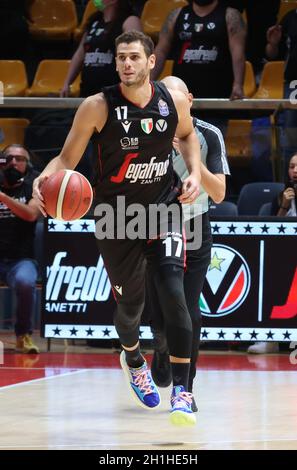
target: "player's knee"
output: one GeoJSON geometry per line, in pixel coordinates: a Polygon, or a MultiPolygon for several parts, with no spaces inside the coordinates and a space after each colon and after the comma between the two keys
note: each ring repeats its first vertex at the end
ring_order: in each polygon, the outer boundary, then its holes
{"type": "Polygon", "coordinates": [[[144,302],[143,302],[139,304],[126,304],[119,303],[115,312],[114,317],[114,323],[118,330],[123,331],[132,331],[139,327],[140,320],[144,307],[144,302]]]}

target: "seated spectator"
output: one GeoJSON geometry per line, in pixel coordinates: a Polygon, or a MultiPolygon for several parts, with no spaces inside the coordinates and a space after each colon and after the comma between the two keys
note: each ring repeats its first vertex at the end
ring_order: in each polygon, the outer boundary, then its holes
{"type": "MultiPolygon", "coordinates": [[[[275,215],[283,217],[286,216],[297,216],[296,207],[297,209],[297,153],[291,157],[289,164],[288,173],[288,177],[286,182],[285,189],[277,198],[274,202],[272,206],[272,215],[275,215]]],[[[247,353],[257,354],[274,353],[279,351],[279,346],[277,342],[258,342],[248,348],[247,353]]]]}
{"type": "Polygon", "coordinates": [[[91,16],[87,24],[86,28],[79,45],[75,53],[72,58],[66,79],[60,95],[63,97],[69,96],[69,88],[81,71],[81,96],[86,97],[97,93],[101,91],[102,87],[112,85],[120,81],[115,66],[115,51],[114,44],[115,38],[123,32],[134,29],[141,31],[141,24],[140,19],[136,16],[131,15],[131,8],[127,0],[93,0],[98,11],[91,16]]]}
{"type": "Polygon", "coordinates": [[[37,264],[34,259],[33,246],[36,221],[39,215],[38,207],[32,197],[32,183],[37,174],[31,167],[29,150],[18,144],[12,144],[4,149],[0,157],[1,166],[0,177],[0,280],[6,283],[15,293],[17,302],[15,331],[16,337],[16,352],[38,354],[38,348],[33,342],[31,337],[32,331],[32,315],[35,307],[36,297],[37,264]]]}

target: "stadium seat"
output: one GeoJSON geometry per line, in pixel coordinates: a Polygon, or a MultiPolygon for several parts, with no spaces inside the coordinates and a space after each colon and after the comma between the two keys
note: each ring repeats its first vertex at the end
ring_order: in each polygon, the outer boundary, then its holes
{"type": "Polygon", "coordinates": [[[293,0],[282,0],[280,6],[277,19],[277,22],[280,22],[281,20],[285,15],[289,11],[297,8],[297,1],[293,0]]]}
{"type": "Polygon", "coordinates": [[[253,67],[252,65],[249,61],[245,61],[245,68],[244,87],[244,95],[249,98],[255,93],[256,89],[256,84],[253,67]]]}
{"type": "Polygon", "coordinates": [[[74,31],[74,38],[77,42],[81,39],[84,29],[90,16],[97,11],[98,11],[93,2],[93,0],[89,0],[85,8],[81,21],[79,25],[74,31]]]}
{"type": "Polygon", "coordinates": [[[258,215],[261,216],[270,216],[271,214],[272,207],[272,203],[270,202],[263,204],[260,208],[258,215]]]}
{"type": "Polygon", "coordinates": [[[20,118],[0,118],[0,150],[13,143],[24,144],[24,136],[26,127],[28,126],[30,122],[28,119],[20,118]]]}
{"type": "Polygon", "coordinates": [[[259,86],[256,92],[252,98],[255,99],[283,99],[284,71],[284,61],[273,61],[271,62],[267,62],[264,67],[263,70],[259,86]]]}
{"type": "Polygon", "coordinates": [[[211,217],[222,216],[235,217],[239,214],[238,213],[236,204],[233,203],[228,201],[224,201],[219,204],[217,204],[213,202],[211,202],[209,209],[209,214],[211,217]]]}
{"type": "MultiPolygon", "coordinates": [[[[70,60],[44,60],[39,63],[32,86],[27,91],[26,96],[58,96],[63,85],[70,65],[70,60]]],[[[71,86],[70,89],[70,96],[75,97],[79,96],[80,90],[80,74],[71,86]]]]}
{"type": "Polygon", "coordinates": [[[29,30],[34,39],[41,40],[70,40],[77,25],[77,17],[75,5],[72,0],[34,0],[30,6],[29,11],[29,15],[30,19],[29,24],[29,30]]]}
{"type": "Polygon", "coordinates": [[[228,121],[228,125],[225,140],[227,156],[230,158],[239,157],[249,159],[252,157],[252,144],[251,140],[252,120],[234,120],[232,119],[228,121]]]}
{"type": "Polygon", "coordinates": [[[25,66],[23,62],[19,60],[0,60],[0,80],[3,84],[3,91],[5,97],[19,96],[24,96],[27,88],[28,88],[28,83],[26,71],[25,66]]]}
{"type": "Polygon", "coordinates": [[[160,0],[147,0],[144,7],[141,17],[141,21],[144,33],[148,35],[156,42],[158,41],[158,35],[164,22],[171,11],[177,8],[186,6],[189,3],[185,0],[162,0],[162,6],[160,0]]]}
{"type": "Polygon", "coordinates": [[[258,215],[260,209],[263,204],[267,203],[272,202],[275,197],[284,189],[284,183],[268,182],[257,182],[255,183],[250,183],[243,186],[240,192],[237,205],[238,211],[238,215],[258,215]]]}

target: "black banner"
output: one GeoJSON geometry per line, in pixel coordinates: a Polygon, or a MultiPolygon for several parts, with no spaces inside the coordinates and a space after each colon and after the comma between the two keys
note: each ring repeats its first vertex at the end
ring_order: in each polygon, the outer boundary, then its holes
{"type": "MultiPolygon", "coordinates": [[[[209,269],[200,302],[203,318],[202,339],[212,340],[245,341],[297,341],[297,252],[296,247],[297,219],[263,218],[243,218],[231,219],[223,218],[212,222],[212,229],[214,242],[209,269]]],[[[104,267],[102,258],[98,252],[94,235],[95,223],[93,219],[85,219],[68,223],[49,219],[45,236],[46,270],[44,274],[42,305],[42,332],[45,337],[86,339],[90,338],[99,339],[118,338],[112,322],[115,305],[110,284],[104,267]]],[[[151,339],[150,329],[144,322],[141,331],[141,338],[151,339]]]]}

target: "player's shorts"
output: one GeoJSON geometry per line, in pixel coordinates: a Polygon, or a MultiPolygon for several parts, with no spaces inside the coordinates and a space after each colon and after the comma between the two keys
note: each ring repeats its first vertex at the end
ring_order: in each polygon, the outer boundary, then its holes
{"type": "MultiPolygon", "coordinates": [[[[104,261],[105,265],[113,290],[117,302],[126,303],[141,304],[144,300],[145,271],[147,263],[152,270],[157,269],[162,266],[169,264],[177,266],[184,270],[185,264],[185,243],[183,225],[182,210],[181,205],[175,203],[174,205],[179,207],[179,211],[175,209],[173,213],[165,208],[158,220],[157,229],[152,231],[146,230],[144,238],[131,240],[127,237],[123,239],[109,239],[97,240],[98,247],[104,261]]],[[[166,207],[170,209],[170,205],[166,207]]]]}

